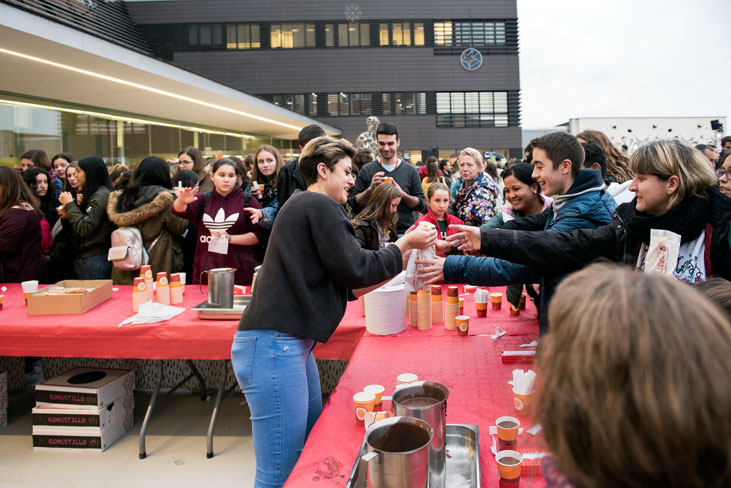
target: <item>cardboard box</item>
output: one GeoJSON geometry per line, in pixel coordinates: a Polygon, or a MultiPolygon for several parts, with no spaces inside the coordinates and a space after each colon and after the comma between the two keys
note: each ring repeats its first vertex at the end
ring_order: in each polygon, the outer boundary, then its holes
{"type": "Polygon", "coordinates": [[[115,416],[113,420],[104,427],[59,427],[43,425],[33,425],[33,450],[50,450],[55,449],[92,451],[103,452],[132,428],[131,412],[130,415],[122,414],[115,416]]]}
{"type": "Polygon", "coordinates": [[[69,288],[85,288],[91,290],[81,294],[75,294],[53,295],[43,294],[43,289],[28,296],[27,314],[30,316],[41,315],[72,314],[82,314],[112,297],[112,280],[65,280],[50,286],[69,288]]]}
{"type": "Polygon", "coordinates": [[[58,408],[60,404],[93,410],[97,410],[108,406],[120,397],[125,397],[128,392],[134,390],[134,371],[121,369],[88,368],[78,367],[36,385],[35,392],[36,406],[43,407],[54,406],[58,408]]]}
{"type": "Polygon", "coordinates": [[[98,433],[99,429],[104,430],[108,428],[116,422],[122,422],[127,430],[131,429],[133,422],[134,401],[133,392],[129,391],[124,396],[117,399],[106,407],[93,410],[85,408],[66,405],[50,406],[37,406],[32,409],[33,434],[42,434],[52,429],[71,428],[86,429],[92,434],[98,433]]]}

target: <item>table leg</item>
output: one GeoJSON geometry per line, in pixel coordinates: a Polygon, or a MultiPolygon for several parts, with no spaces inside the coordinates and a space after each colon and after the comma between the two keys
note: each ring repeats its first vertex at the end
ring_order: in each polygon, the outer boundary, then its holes
{"type": "Polygon", "coordinates": [[[146,457],[145,438],[146,432],[152,412],[155,406],[159,392],[163,379],[163,362],[161,359],[158,363],[158,372],[154,390],[143,421],[139,435],[139,459],[145,459],[146,457]]]}
{"type": "Polygon", "coordinates": [[[235,384],[227,390],[226,388],[228,367],[228,360],[223,360],[223,374],[221,383],[217,395],[207,434],[207,450],[206,457],[209,459],[213,457],[213,436],[216,422],[221,402],[225,395],[235,387],[235,384]]]}
{"type": "Polygon", "coordinates": [[[187,359],[189,360],[185,360],[191,370],[192,374],[198,379],[201,389],[201,401],[205,401],[208,393],[205,380],[193,362],[194,361],[187,359]]]}

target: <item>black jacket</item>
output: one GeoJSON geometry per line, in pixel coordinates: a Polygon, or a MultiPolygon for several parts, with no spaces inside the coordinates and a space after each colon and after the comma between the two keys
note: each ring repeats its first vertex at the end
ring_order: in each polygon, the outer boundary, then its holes
{"type": "MultiPolygon", "coordinates": [[[[376,251],[380,249],[380,243],[378,227],[375,221],[369,221],[359,220],[355,226],[355,232],[356,238],[363,249],[372,250],[376,251]]],[[[395,232],[389,231],[389,242],[395,242],[397,238],[395,232]]]]}
{"type": "Polygon", "coordinates": [[[277,180],[277,185],[279,208],[282,208],[284,204],[297,189],[305,191],[307,187],[298,169],[298,158],[284,165],[280,171],[277,180]]]}
{"type": "MultiPolygon", "coordinates": [[[[625,215],[630,215],[634,205],[634,201],[622,205],[614,212],[611,224],[592,229],[579,229],[570,233],[538,232],[498,229],[481,229],[481,253],[521,264],[539,267],[550,275],[558,275],[579,270],[593,261],[602,258],[635,266],[642,241],[633,230],[628,228],[625,215]]],[[[724,196],[715,188],[709,188],[701,198],[707,201],[707,208],[701,217],[678,214],[674,218],[679,224],[684,220],[696,220],[701,229],[711,230],[710,246],[705,250],[711,269],[706,271],[707,275],[716,275],[731,280],[731,249],[729,241],[729,230],[731,222],[731,199],[724,196]]],[[[657,225],[659,229],[667,227],[657,225]]]]}

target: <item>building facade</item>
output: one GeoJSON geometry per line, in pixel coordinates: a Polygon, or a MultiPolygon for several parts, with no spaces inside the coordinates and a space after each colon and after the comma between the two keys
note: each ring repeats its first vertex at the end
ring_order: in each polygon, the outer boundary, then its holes
{"type": "Polygon", "coordinates": [[[185,1],[127,1],[128,10],[154,55],[184,68],[342,130],[342,135],[353,142],[366,128],[366,117],[375,116],[400,128],[401,148],[413,162],[438,152],[441,158],[467,146],[521,156],[520,95],[518,52],[518,28],[516,0],[463,0],[452,2],[417,0],[353,2],[322,0],[315,2],[246,0],[189,0],[185,1]]]}

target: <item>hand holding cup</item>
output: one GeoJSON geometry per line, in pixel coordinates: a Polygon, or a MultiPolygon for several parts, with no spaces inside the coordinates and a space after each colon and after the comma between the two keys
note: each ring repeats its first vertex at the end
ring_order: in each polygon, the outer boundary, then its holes
{"type": "Polygon", "coordinates": [[[59,202],[64,206],[68,204],[69,203],[74,201],[74,198],[72,194],[68,191],[63,191],[59,196],[59,202]]]}

